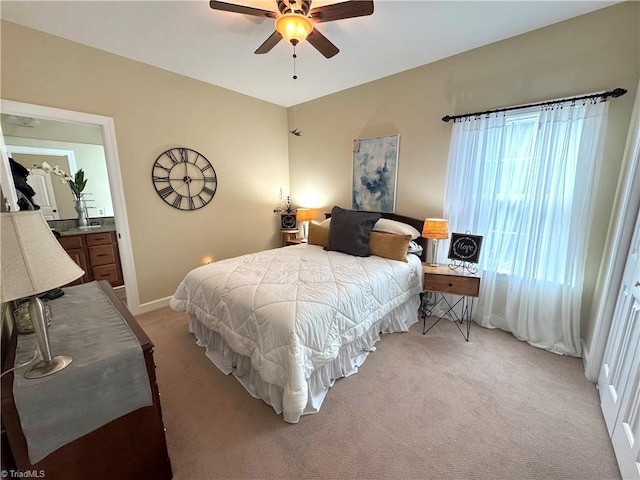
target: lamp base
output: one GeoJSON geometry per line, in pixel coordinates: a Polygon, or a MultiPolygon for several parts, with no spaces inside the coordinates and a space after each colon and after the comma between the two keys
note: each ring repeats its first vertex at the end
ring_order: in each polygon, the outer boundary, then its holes
{"type": "Polygon", "coordinates": [[[41,360],[27,371],[24,375],[25,378],[30,379],[34,379],[44,377],[55,373],[67,367],[72,361],[72,357],[62,355],[60,356],[53,357],[51,361],[41,360]]]}

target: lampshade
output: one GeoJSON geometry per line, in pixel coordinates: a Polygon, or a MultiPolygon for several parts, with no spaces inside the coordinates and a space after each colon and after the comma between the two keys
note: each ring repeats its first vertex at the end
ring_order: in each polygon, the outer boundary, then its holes
{"type": "Polygon", "coordinates": [[[436,218],[427,218],[424,222],[422,234],[422,237],[430,239],[447,239],[449,234],[448,229],[448,222],[446,219],[436,218]]]}
{"type": "Polygon", "coordinates": [[[285,40],[294,46],[304,41],[313,30],[313,25],[310,19],[303,15],[298,13],[287,13],[278,17],[275,22],[275,27],[285,40]]]}
{"type": "Polygon", "coordinates": [[[296,220],[299,222],[309,221],[313,219],[313,211],[310,209],[303,208],[299,208],[296,212],[296,220]]]}
{"type": "Polygon", "coordinates": [[[0,288],[0,302],[6,302],[39,294],[66,284],[82,276],[84,272],[68,255],[54,236],[40,211],[21,211],[19,212],[0,213],[1,221],[0,239],[1,243],[0,256],[1,283],[0,288]]]}

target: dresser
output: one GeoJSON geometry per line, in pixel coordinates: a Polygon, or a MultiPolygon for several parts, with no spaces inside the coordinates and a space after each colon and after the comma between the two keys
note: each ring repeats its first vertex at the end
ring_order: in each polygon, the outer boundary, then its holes
{"type": "Polygon", "coordinates": [[[58,240],[70,257],[85,271],[84,275],[68,285],[75,285],[92,281],[106,280],[114,287],[124,285],[116,234],[115,232],[101,232],[99,233],[92,233],[69,235],[63,235],[58,240]]]}
{"type": "MultiPolygon", "coordinates": [[[[142,352],[141,369],[147,373],[142,375],[145,391],[150,390],[151,399],[146,405],[114,419],[94,430],[56,449],[32,465],[30,461],[30,451],[16,405],[21,387],[17,377],[23,374],[23,370],[8,373],[1,378],[2,470],[10,473],[31,471],[44,473],[44,478],[52,480],[118,479],[123,480],[146,479],[163,480],[173,478],[167,449],[153,356],[153,344],[131,314],[115,295],[108,282],[102,281],[91,284],[65,287],[65,295],[50,302],[68,302],[64,306],[73,313],[52,319],[52,329],[55,322],[61,322],[61,327],[65,328],[64,342],[80,344],[80,349],[84,348],[84,339],[74,337],[74,329],[68,327],[74,318],[83,321],[89,318],[107,318],[125,330],[135,346],[138,342],[142,352]],[[92,293],[78,296],[78,288],[92,293]],[[96,306],[101,301],[103,306],[96,306]]],[[[18,343],[17,334],[4,321],[2,335],[3,354],[2,365],[3,372],[13,367],[18,343]]],[[[76,355],[68,368],[48,378],[56,382],[63,382],[63,377],[55,377],[67,371],[73,385],[75,376],[87,381],[87,369],[80,355],[76,355]],[[75,370],[70,370],[76,362],[75,370]]],[[[117,347],[113,347],[116,351],[109,354],[111,370],[121,364],[117,347]]],[[[78,416],[82,415],[81,401],[73,397],[70,402],[76,402],[78,416]]],[[[99,332],[94,337],[101,337],[104,322],[97,321],[99,332]]],[[[54,354],[69,353],[63,345],[54,354]]],[[[86,339],[86,344],[91,344],[92,339],[86,339]]],[[[105,379],[97,380],[101,386],[105,379]]],[[[103,412],[93,412],[94,417],[103,412]]]]}

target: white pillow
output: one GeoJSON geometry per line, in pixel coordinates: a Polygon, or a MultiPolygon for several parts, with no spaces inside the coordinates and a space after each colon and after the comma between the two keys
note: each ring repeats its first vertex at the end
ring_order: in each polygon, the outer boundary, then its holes
{"type": "Polygon", "coordinates": [[[412,240],[416,239],[420,236],[420,232],[410,225],[405,223],[383,218],[380,218],[373,227],[373,231],[377,231],[389,233],[393,233],[403,235],[410,235],[412,240]]]}
{"type": "MultiPolygon", "coordinates": [[[[421,235],[420,232],[410,225],[408,224],[388,219],[381,218],[374,224],[373,231],[392,233],[403,235],[410,235],[412,240],[416,239],[421,235]]],[[[321,222],[320,226],[329,226],[330,224],[331,218],[327,218],[321,222]]]]}

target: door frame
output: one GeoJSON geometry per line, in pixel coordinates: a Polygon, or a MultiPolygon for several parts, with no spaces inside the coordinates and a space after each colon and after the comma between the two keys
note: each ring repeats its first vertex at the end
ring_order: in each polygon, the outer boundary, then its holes
{"type": "Polygon", "coordinates": [[[591,381],[597,383],[600,370],[603,360],[617,298],[616,292],[619,290],[633,234],[635,222],[640,206],[640,189],[636,187],[640,184],[640,83],[639,81],[623,159],[623,166],[619,180],[614,204],[615,208],[605,246],[605,253],[596,285],[591,310],[592,314],[591,319],[594,324],[593,334],[588,348],[583,344],[583,358],[586,378],[591,381]]]}
{"type": "Polygon", "coordinates": [[[75,158],[75,153],[73,150],[49,148],[45,147],[25,146],[14,145],[5,143],[5,147],[8,155],[10,156],[14,153],[23,154],[30,154],[46,156],[66,156],[69,163],[70,175],[74,175],[77,170],[75,158]]]}
{"type": "MultiPolygon", "coordinates": [[[[128,309],[135,315],[141,312],[136,273],[124,192],[117,147],[113,118],[105,116],[7,100],[0,98],[0,109],[2,113],[58,121],[80,123],[97,126],[101,128],[111,195],[113,204],[116,230],[117,230],[119,251],[121,259],[123,278],[126,290],[128,309]]],[[[8,182],[13,190],[13,182],[8,182]]]]}

